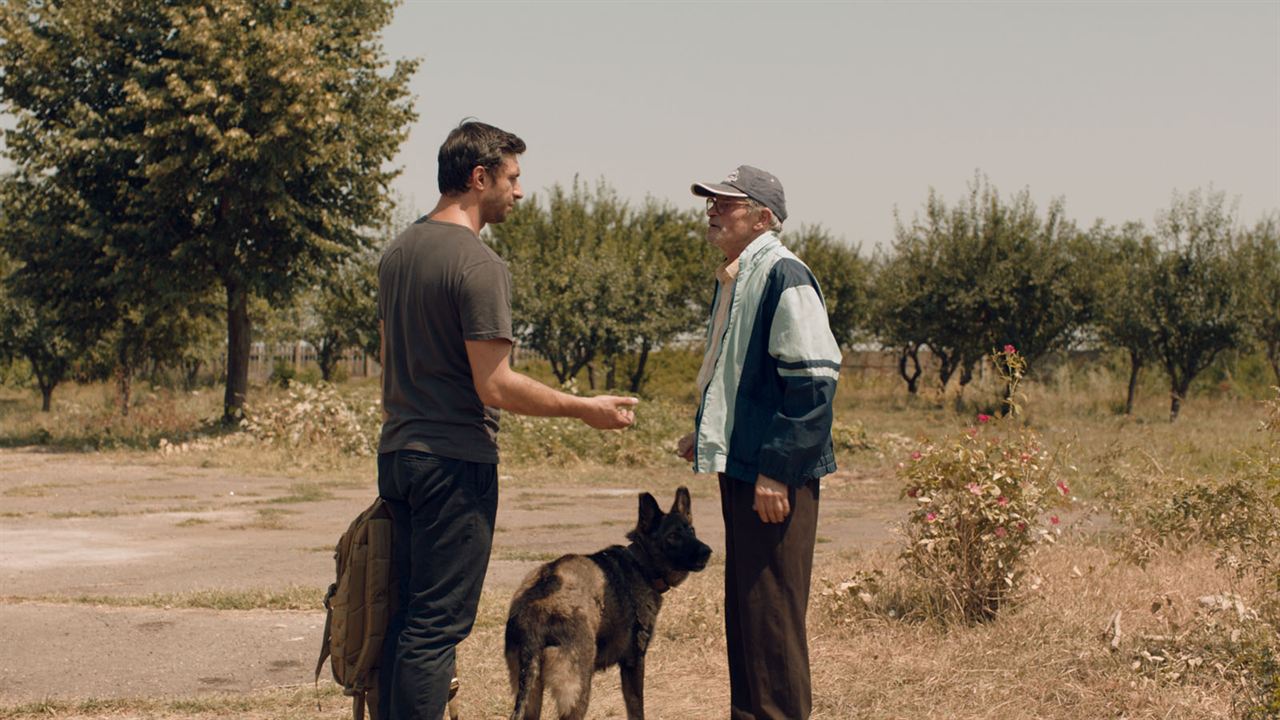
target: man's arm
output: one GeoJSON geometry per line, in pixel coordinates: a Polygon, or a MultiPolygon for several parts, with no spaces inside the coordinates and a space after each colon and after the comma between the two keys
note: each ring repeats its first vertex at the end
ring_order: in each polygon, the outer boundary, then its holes
{"type": "Polygon", "coordinates": [[[387,342],[384,321],[379,319],[380,350],[379,359],[379,363],[384,369],[380,374],[380,386],[382,391],[380,394],[380,402],[382,422],[385,424],[390,418],[390,414],[386,407],[385,399],[386,397],[386,373],[385,368],[387,364],[387,342]]]}
{"type": "Polygon", "coordinates": [[[571,417],[579,419],[595,429],[616,429],[628,427],[635,421],[633,409],[640,400],[632,397],[608,396],[580,397],[557,391],[510,368],[508,361],[512,345],[505,339],[489,340],[467,340],[465,343],[477,393],[484,404],[524,415],[550,417],[571,417]]]}
{"type": "Polygon", "coordinates": [[[798,471],[809,466],[829,444],[832,419],[832,403],[841,363],[841,351],[829,329],[825,306],[809,271],[799,262],[787,262],[777,267],[779,281],[784,285],[771,321],[768,351],[775,359],[783,386],[782,402],[767,431],[759,462],[754,508],[765,523],[782,522],[790,512],[789,487],[804,481],[798,471]]]}

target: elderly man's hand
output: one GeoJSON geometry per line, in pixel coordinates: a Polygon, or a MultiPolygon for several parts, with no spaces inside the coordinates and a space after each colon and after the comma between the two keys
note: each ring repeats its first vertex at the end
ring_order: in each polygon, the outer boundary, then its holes
{"type": "Polygon", "coordinates": [[[676,454],[683,459],[690,462],[694,461],[694,447],[696,438],[695,433],[691,432],[679,439],[676,450],[676,454]]]}
{"type": "Polygon", "coordinates": [[[755,496],[753,508],[764,523],[779,523],[785,520],[790,511],[788,487],[784,484],[762,474],[757,477],[755,488],[755,496]]]}

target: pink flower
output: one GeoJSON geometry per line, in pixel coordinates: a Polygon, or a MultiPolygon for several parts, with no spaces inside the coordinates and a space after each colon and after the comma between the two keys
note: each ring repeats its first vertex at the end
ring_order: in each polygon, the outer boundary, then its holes
{"type": "Polygon", "coordinates": [[[919,492],[917,488],[912,487],[907,490],[906,493],[908,497],[914,498],[918,496],[919,492]]]}
{"type": "Polygon", "coordinates": [[[995,535],[1002,538],[1006,536],[1008,531],[1003,527],[997,527],[995,530],[995,535]]]}
{"type": "Polygon", "coordinates": [[[1006,344],[1003,350],[1005,354],[1016,354],[1016,348],[1011,344],[1006,344]]]}
{"type": "Polygon", "coordinates": [[[911,454],[911,459],[917,461],[922,458],[922,452],[916,451],[911,454]]]}
{"type": "Polygon", "coordinates": [[[1024,522],[1019,522],[1017,526],[1019,531],[1022,532],[1026,532],[1027,530],[1027,524],[1024,522]]]}
{"type": "Polygon", "coordinates": [[[970,427],[966,429],[966,433],[971,437],[976,437],[978,433],[978,428],[974,427],[970,427]]]}
{"type": "Polygon", "coordinates": [[[928,512],[925,517],[926,522],[932,523],[937,519],[937,515],[933,512],[928,512]]]}
{"type": "Polygon", "coordinates": [[[988,423],[992,419],[990,415],[984,414],[979,414],[977,417],[977,421],[982,424],[988,423]]]}
{"type": "Polygon", "coordinates": [[[972,493],[976,495],[981,495],[983,491],[982,487],[977,483],[970,483],[965,487],[972,493]]]}
{"type": "Polygon", "coordinates": [[[1004,496],[999,496],[997,499],[997,505],[1004,506],[1008,505],[1008,499],[1004,496]]]}
{"type": "Polygon", "coordinates": [[[1050,517],[1050,520],[1051,524],[1055,525],[1059,524],[1060,520],[1059,520],[1058,516],[1055,515],[1050,517]]]}
{"type": "Polygon", "coordinates": [[[1026,452],[1020,454],[1020,460],[1024,463],[1028,462],[1032,456],[1026,452]]]}
{"type": "Polygon", "coordinates": [[[1061,481],[1057,481],[1057,487],[1063,496],[1068,495],[1070,491],[1067,485],[1061,481]]]}

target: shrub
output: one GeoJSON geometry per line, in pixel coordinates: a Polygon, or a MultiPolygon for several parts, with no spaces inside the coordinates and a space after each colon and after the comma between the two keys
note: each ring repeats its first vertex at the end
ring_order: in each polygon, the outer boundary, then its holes
{"type": "Polygon", "coordinates": [[[269,384],[285,389],[289,388],[297,373],[296,369],[292,362],[285,358],[276,357],[273,361],[272,366],[272,370],[268,379],[269,384]]]}
{"type": "MultiPolygon", "coordinates": [[[[677,439],[693,428],[692,415],[687,405],[661,400],[646,400],[637,405],[635,424],[623,432],[603,432],[593,429],[576,419],[523,416],[513,413],[503,413],[498,438],[503,463],[568,466],[583,462],[607,465],[640,466],[673,466],[685,463],[674,454],[677,439]]],[[[575,389],[571,383],[563,388],[571,392],[575,389]]]]}
{"type": "Polygon", "coordinates": [[[376,398],[356,396],[344,399],[331,384],[319,383],[315,385],[295,384],[286,397],[257,406],[248,406],[241,426],[250,436],[265,444],[288,448],[334,448],[348,454],[366,456],[374,454],[381,424],[380,406],[376,398]]]}
{"type": "MultiPolygon", "coordinates": [[[[900,555],[904,570],[924,583],[927,614],[944,621],[979,622],[989,620],[1016,595],[1024,574],[1024,561],[1029,549],[1039,541],[1053,538],[1057,532],[1041,527],[1041,515],[1055,499],[1067,496],[1070,488],[1056,476],[1054,462],[1033,430],[1010,428],[1020,412],[1017,390],[1025,366],[1012,345],[992,356],[1005,381],[1007,417],[977,416],[977,424],[961,434],[913,453],[909,462],[901,464],[899,474],[905,483],[903,494],[917,503],[902,528],[908,545],[900,555]]],[[[1056,525],[1059,518],[1052,516],[1049,524],[1056,525]]]]}

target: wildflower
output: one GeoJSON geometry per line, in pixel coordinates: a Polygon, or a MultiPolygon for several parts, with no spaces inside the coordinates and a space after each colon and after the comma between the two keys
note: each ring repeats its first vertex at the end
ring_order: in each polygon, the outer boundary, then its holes
{"type": "Polygon", "coordinates": [[[995,530],[995,536],[1002,538],[1007,535],[1007,530],[1003,527],[997,527],[995,530]]]}
{"type": "Polygon", "coordinates": [[[1069,495],[1069,489],[1067,485],[1062,481],[1057,481],[1057,487],[1063,496],[1069,495]]]}
{"type": "Polygon", "coordinates": [[[911,454],[911,459],[917,461],[922,458],[922,452],[916,451],[911,454]]]}
{"type": "Polygon", "coordinates": [[[906,493],[908,497],[912,498],[916,498],[919,493],[919,489],[914,487],[907,489],[906,493]]]}
{"type": "Polygon", "coordinates": [[[931,523],[937,520],[937,514],[933,512],[928,512],[925,517],[926,522],[930,522],[931,523]]]}
{"type": "Polygon", "coordinates": [[[1058,516],[1055,515],[1050,517],[1050,520],[1051,524],[1055,525],[1059,524],[1060,520],[1059,520],[1058,516]]]}
{"type": "Polygon", "coordinates": [[[1025,452],[1020,454],[1020,458],[1021,462],[1025,463],[1029,461],[1031,457],[1031,454],[1025,452]]]}
{"type": "Polygon", "coordinates": [[[1024,522],[1019,522],[1017,525],[1019,531],[1026,533],[1028,525],[1024,522]]]}
{"type": "Polygon", "coordinates": [[[982,487],[976,482],[972,482],[967,485],[967,489],[972,493],[976,495],[981,495],[983,491],[982,487]]]}
{"type": "Polygon", "coordinates": [[[1011,344],[1006,344],[1003,350],[1005,354],[1016,354],[1016,348],[1011,344]]]}
{"type": "Polygon", "coordinates": [[[982,424],[988,423],[992,419],[990,415],[984,414],[979,414],[977,417],[977,421],[982,424]]]}
{"type": "Polygon", "coordinates": [[[966,433],[971,437],[976,437],[978,433],[978,427],[970,427],[966,429],[966,433]]]}
{"type": "Polygon", "coordinates": [[[1008,505],[1008,499],[1004,496],[999,496],[997,499],[997,505],[1004,506],[1008,505]]]}

